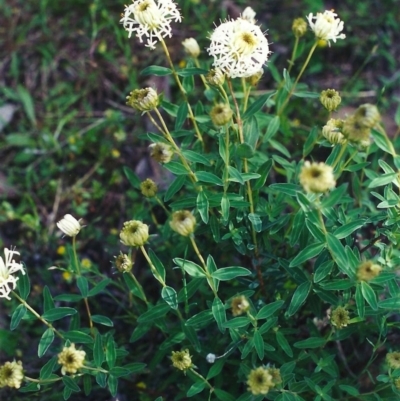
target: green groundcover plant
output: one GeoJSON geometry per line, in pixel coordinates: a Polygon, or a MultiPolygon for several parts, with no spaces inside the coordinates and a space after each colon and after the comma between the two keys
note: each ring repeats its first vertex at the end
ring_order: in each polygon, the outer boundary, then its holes
{"type": "Polygon", "coordinates": [[[120,22],[131,40],[138,40],[150,50],[161,47],[168,67],[153,65],[141,72],[143,76],[165,76],[173,82],[177,93],[172,103],[153,87],[133,89],[125,101],[154,127],[143,136],[149,143],[149,155],[174,178],[160,186],[149,178],[141,182],[128,166],[123,171],[134,189],[150,207],[123,224],[120,231],[121,253],[114,258],[115,273],[111,278],[95,269],[85,269],[76,248],[80,237],[85,235],[85,223],[68,213],[56,225],[70,240],[67,265],[53,268],[68,274],[77,291],[63,294],[45,286],[40,309],[31,306],[29,271],[17,249],[5,249],[0,262],[0,297],[14,305],[9,326],[11,331],[23,330],[24,322],[37,320],[43,328],[38,347],[40,368],[30,371],[31,363],[18,356],[0,366],[0,388],[11,387],[23,393],[61,390],[64,400],[81,391],[88,397],[95,387],[107,389],[112,396],[129,397],[121,383],[135,381],[148,390],[137,395],[138,399],[159,401],[184,399],[234,401],[268,400],[285,401],[318,400],[397,400],[400,396],[400,347],[396,338],[400,293],[396,271],[399,264],[400,158],[384,129],[376,104],[361,104],[353,113],[342,118],[334,113],[340,108],[341,96],[335,88],[314,93],[300,80],[318,46],[333,46],[345,37],[344,23],[334,11],[326,11],[293,20],[294,48],[287,68],[280,73],[268,63],[271,47],[250,6],[238,18],[217,22],[204,52],[193,37],[181,42],[188,58],[185,66],[176,67],[168,47],[173,38],[173,27],[182,22],[179,7],[171,0],[136,0],[124,9],[120,22]],[[315,107],[316,101],[326,117],[324,126],[310,120],[308,130],[291,125],[288,114],[296,114],[296,108],[315,107]],[[135,261],[140,258],[148,267],[149,280],[141,283],[137,278],[135,261]],[[266,91],[256,91],[263,74],[272,74],[277,86],[266,91]],[[100,306],[105,298],[119,306],[118,315],[108,317],[100,306]],[[149,344],[149,334],[159,342],[149,344]],[[152,212],[157,204],[161,213],[152,212]]]}

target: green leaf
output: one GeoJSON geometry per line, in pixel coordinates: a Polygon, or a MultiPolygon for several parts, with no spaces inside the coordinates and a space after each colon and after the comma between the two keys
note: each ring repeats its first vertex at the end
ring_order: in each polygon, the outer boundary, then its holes
{"type": "Polygon", "coordinates": [[[115,343],[112,337],[109,337],[107,341],[105,356],[106,361],[108,365],[109,369],[111,369],[114,367],[116,359],[116,348],[115,343]]]}
{"type": "Polygon", "coordinates": [[[257,179],[253,186],[253,188],[255,191],[260,189],[264,186],[269,173],[271,169],[273,164],[272,159],[270,159],[260,166],[260,167],[257,171],[258,174],[260,174],[260,178],[257,179]]]}
{"type": "Polygon", "coordinates": [[[134,279],[130,274],[123,274],[122,276],[130,292],[136,296],[144,301],[145,301],[145,297],[142,291],[140,284],[136,281],[134,279]]]}
{"type": "Polygon", "coordinates": [[[287,183],[279,183],[275,184],[272,184],[267,188],[272,189],[284,193],[290,196],[296,196],[299,191],[301,191],[301,187],[299,185],[287,183]]]}
{"type": "Polygon", "coordinates": [[[172,161],[164,165],[164,167],[172,173],[176,175],[185,175],[189,174],[189,172],[185,166],[180,162],[174,161],[172,161]]]}
{"type": "Polygon", "coordinates": [[[88,375],[84,375],[83,377],[83,381],[84,393],[87,398],[91,392],[92,388],[92,376],[88,375]]]}
{"type": "Polygon", "coordinates": [[[88,280],[83,276],[79,276],[77,279],[77,285],[83,298],[87,298],[88,296],[88,288],[89,288],[88,284],[88,280]]]}
{"type": "Polygon", "coordinates": [[[94,362],[96,367],[101,367],[102,364],[105,358],[102,340],[102,337],[98,332],[95,337],[95,339],[93,351],[93,356],[94,362]]]}
{"type": "Polygon", "coordinates": [[[164,196],[164,201],[166,202],[170,200],[183,186],[186,180],[186,177],[182,175],[175,178],[175,179],[170,185],[167,191],[164,196]]]}
{"type": "Polygon", "coordinates": [[[200,191],[197,196],[196,205],[198,209],[200,215],[204,223],[206,224],[208,223],[209,215],[209,203],[206,195],[204,191],[200,191]]]}
{"type": "Polygon", "coordinates": [[[263,141],[266,142],[274,136],[278,131],[280,127],[280,117],[275,115],[269,123],[267,129],[266,135],[264,137],[263,141]]]}
{"type": "Polygon", "coordinates": [[[322,202],[321,205],[323,209],[329,208],[334,206],[343,200],[344,196],[348,193],[348,185],[346,184],[342,184],[344,185],[339,186],[329,193],[329,195],[324,197],[322,202]]]}
{"type": "Polygon", "coordinates": [[[113,321],[109,318],[105,316],[101,315],[92,315],[91,317],[93,322],[106,326],[111,327],[113,327],[113,321]]]}
{"type": "Polygon", "coordinates": [[[69,302],[80,302],[78,301],[82,300],[82,296],[77,294],[61,294],[54,297],[55,302],[56,301],[69,302]]]}
{"type": "Polygon", "coordinates": [[[173,309],[178,309],[177,293],[176,292],[172,287],[166,286],[164,287],[163,287],[161,295],[164,301],[173,309]]]}
{"type": "Polygon", "coordinates": [[[172,75],[172,70],[168,68],[154,65],[153,65],[146,68],[141,71],[140,75],[145,76],[151,75],[162,76],[172,75]]]}
{"type": "Polygon", "coordinates": [[[19,324],[22,318],[26,315],[27,311],[26,307],[24,305],[20,304],[14,311],[11,318],[10,326],[10,330],[13,331],[19,324]]]}
{"type": "Polygon", "coordinates": [[[183,69],[180,69],[176,71],[177,75],[184,77],[192,76],[197,75],[204,75],[208,74],[209,70],[204,69],[195,67],[187,67],[183,69]]]}
{"type": "Polygon", "coordinates": [[[154,275],[155,278],[160,281],[160,283],[165,282],[166,277],[166,273],[165,268],[163,264],[159,259],[152,249],[149,249],[148,252],[150,259],[154,266],[158,274],[161,276],[162,280],[159,280],[160,279],[156,276],[158,275],[154,275]]]}
{"type": "Polygon", "coordinates": [[[155,306],[150,309],[141,315],[137,320],[137,321],[141,323],[148,322],[155,322],[162,317],[163,317],[167,314],[170,309],[169,305],[163,303],[155,306]]]}
{"type": "Polygon", "coordinates": [[[261,110],[264,105],[267,101],[274,94],[265,94],[261,96],[260,96],[248,107],[246,111],[242,117],[243,120],[247,120],[255,114],[260,110],[261,110]]]}
{"type": "Polygon", "coordinates": [[[114,398],[117,394],[118,386],[118,379],[114,376],[111,374],[110,374],[107,381],[108,388],[110,392],[110,393],[114,398]]]}
{"type": "Polygon", "coordinates": [[[45,286],[43,290],[43,296],[44,300],[43,305],[43,310],[46,311],[55,307],[55,305],[49,289],[48,286],[45,286]]]}
{"type": "Polygon", "coordinates": [[[58,307],[49,310],[45,312],[42,316],[46,321],[52,322],[63,318],[67,316],[73,315],[78,312],[75,309],[67,307],[58,307]]]}
{"type": "Polygon", "coordinates": [[[236,266],[230,266],[232,267],[221,268],[211,274],[212,277],[219,280],[223,281],[227,281],[241,276],[247,276],[251,274],[251,271],[245,268],[236,266]]]}
{"type": "Polygon", "coordinates": [[[204,269],[195,263],[188,260],[183,259],[179,258],[174,258],[173,260],[177,265],[178,266],[184,269],[186,273],[193,277],[203,278],[207,276],[206,275],[204,269]]]}
{"type": "Polygon", "coordinates": [[[262,336],[258,330],[254,332],[254,334],[253,339],[255,348],[258,356],[260,360],[263,360],[264,356],[264,342],[262,336]]]}
{"type": "Polygon", "coordinates": [[[326,237],[328,246],[334,260],[338,266],[341,271],[346,274],[351,278],[355,278],[355,273],[351,269],[349,265],[346,253],[344,248],[340,241],[331,233],[327,233],[326,237]]]}
{"type": "Polygon", "coordinates": [[[65,339],[69,340],[74,343],[86,343],[90,344],[93,343],[93,338],[89,335],[81,331],[75,330],[67,332],[64,335],[65,339]]]}
{"type": "Polygon", "coordinates": [[[371,287],[367,282],[361,281],[361,288],[362,294],[367,303],[370,305],[373,310],[377,310],[378,309],[378,305],[376,295],[374,291],[371,287]]]}
{"type": "Polygon", "coordinates": [[[341,384],[340,383],[339,388],[342,390],[353,396],[358,396],[360,394],[357,388],[347,385],[341,384]]]}
{"type": "Polygon", "coordinates": [[[222,217],[224,221],[228,221],[229,217],[230,206],[230,202],[226,194],[224,194],[221,200],[221,211],[222,217]]]}
{"type": "Polygon", "coordinates": [[[374,129],[372,129],[372,135],[374,139],[376,145],[385,152],[391,154],[392,156],[396,156],[396,152],[391,141],[387,138],[388,137],[381,132],[380,132],[374,129]]]}
{"type": "Polygon", "coordinates": [[[112,282],[112,280],[108,278],[105,278],[97,284],[89,291],[87,296],[90,297],[94,296],[100,293],[106,288],[108,284],[112,282]]]}
{"type": "Polygon", "coordinates": [[[244,181],[240,172],[235,168],[231,166],[228,166],[228,170],[230,178],[229,177],[229,181],[237,182],[241,184],[242,186],[244,183],[244,181]]]}
{"type": "Polygon", "coordinates": [[[318,131],[319,131],[317,127],[313,127],[311,130],[309,135],[306,141],[303,146],[303,158],[305,158],[313,149],[318,138],[318,131]]]}
{"type": "Polygon", "coordinates": [[[107,387],[106,386],[107,375],[103,372],[98,372],[96,375],[96,381],[99,386],[103,388],[107,387]]]}
{"type": "Polygon", "coordinates": [[[300,284],[294,293],[290,304],[287,312],[288,316],[290,316],[294,315],[303,304],[304,304],[311,289],[312,284],[309,282],[302,282],[304,283],[300,284]]]}
{"type": "Polygon", "coordinates": [[[80,387],[77,384],[74,379],[73,379],[69,376],[66,375],[62,377],[62,380],[64,384],[66,387],[67,388],[74,392],[78,392],[80,391],[80,387]]]}
{"type": "MultiPolygon", "coordinates": [[[[244,122],[243,128],[244,144],[250,147],[251,153],[248,154],[254,154],[254,149],[255,151],[260,135],[260,131],[258,125],[257,119],[253,116],[248,119],[248,120],[244,122]]],[[[241,145],[239,145],[236,151],[238,157],[247,158],[252,157],[248,155],[240,155],[240,149],[241,145]]],[[[248,150],[245,151],[248,152],[248,150]]]]}
{"type": "MultiPolygon", "coordinates": [[[[355,298],[357,310],[358,314],[360,318],[364,318],[365,312],[365,303],[363,295],[361,289],[361,285],[362,284],[358,283],[357,284],[355,295],[355,298]]],[[[399,301],[399,305],[400,307],[400,303],[399,301]]]]}
{"type": "Polygon", "coordinates": [[[144,363],[137,362],[133,362],[129,364],[123,366],[123,368],[129,370],[131,374],[132,373],[137,373],[143,371],[146,366],[146,364],[144,363]]]}
{"type": "Polygon", "coordinates": [[[198,329],[205,327],[213,320],[213,315],[211,311],[212,310],[205,310],[188,319],[185,323],[186,326],[192,326],[198,329]]]}
{"type": "Polygon", "coordinates": [[[30,282],[29,277],[27,272],[25,270],[25,274],[19,274],[18,276],[19,278],[17,282],[17,287],[20,295],[23,300],[26,300],[30,292],[30,282]]]}
{"type": "Polygon", "coordinates": [[[188,113],[188,104],[185,102],[184,102],[179,106],[177,116],[175,122],[175,130],[177,130],[181,129],[187,117],[188,113]]]}
{"type": "Polygon", "coordinates": [[[344,225],[336,229],[333,234],[336,238],[341,239],[345,238],[361,227],[366,223],[366,219],[358,219],[344,225]]]}
{"type": "Polygon", "coordinates": [[[133,170],[128,167],[124,166],[123,169],[125,175],[128,179],[133,188],[138,189],[140,188],[141,181],[134,172],[133,170]]]}
{"type": "Polygon", "coordinates": [[[314,274],[313,279],[314,283],[318,283],[331,273],[334,263],[330,260],[325,261],[325,262],[318,266],[314,274]]]}
{"type": "Polygon", "coordinates": [[[326,290],[346,290],[352,288],[354,285],[352,281],[347,279],[339,279],[337,280],[331,280],[326,283],[322,282],[319,284],[326,290]]]}
{"type": "Polygon", "coordinates": [[[222,181],[219,177],[212,173],[203,171],[198,171],[197,173],[196,171],[196,176],[198,179],[200,181],[213,184],[216,185],[223,186],[223,182],[222,181]]]}
{"type": "Polygon", "coordinates": [[[226,314],[224,306],[221,300],[217,297],[215,297],[212,306],[212,313],[220,331],[223,333],[225,330],[223,326],[226,320],[226,314]]]}
{"type": "Polygon", "coordinates": [[[301,251],[300,252],[290,263],[289,267],[294,267],[298,266],[307,261],[315,257],[320,254],[323,249],[324,249],[325,245],[324,243],[316,243],[308,246],[301,251]]]}
{"type": "Polygon", "coordinates": [[[390,183],[395,182],[398,178],[398,176],[396,172],[394,173],[390,173],[381,175],[371,180],[371,181],[368,186],[368,188],[373,188],[389,184],[390,183]]]}
{"type": "Polygon", "coordinates": [[[19,85],[17,86],[17,90],[19,97],[19,99],[23,106],[25,112],[32,125],[36,127],[37,123],[35,115],[35,103],[30,93],[23,86],[19,85]]]}
{"type": "MultiPolygon", "coordinates": [[[[247,143],[244,143],[240,144],[236,147],[235,156],[239,158],[244,158],[248,159],[253,157],[255,153],[254,149],[248,144],[247,143]]],[[[239,182],[241,181],[237,181],[235,182],[239,182]]],[[[228,166],[231,167],[233,166],[228,166]]]]}
{"type": "Polygon", "coordinates": [[[223,327],[228,328],[234,329],[237,328],[244,327],[251,323],[250,319],[247,317],[238,317],[223,323],[223,327]]]}
{"type": "Polygon", "coordinates": [[[198,163],[209,166],[211,165],[210,161],[206,157],[199,153],[189,150],[181,150],[181,152],[185,158],[191,162],[196,163],[198,163]]]}
{"type": "Polygon", "coordinates": [[[52,374],[58,364],[58,360],[57,356],[54,356],[41,368],[40,373],[40,379],[43,380],[48,379],[52,374]]]}
{"type": "Polygon", "coordinates": [[[326,339],[318,337],[310,337],[310,338],[296,342],[292,345],[296,348],[303,349],[309,348],[312,349],[321,347],[325,345],[326,343],[326,339]]]}
{"type": "Polygon", "coordinates": [[[224,358],[217,360],[210,368],[206,377],[207,380],[211,380],[210,379],[219,375],[226,362],[224,358]]]}
{"type": "Polygon", "coordinates": [[[235,401],[235,397],[229,393],[221,389],[215,388],[214,389],[214,393],[218,399],[218,400],[223,401],[235,401]]]}
{"type": "Polygon", "coordinates": [[[39,342],[38,349],[38,355],[40,359],[44,354],[45,354],[49,347],[52,343],[54,339],[54,332],[52,329],[48,328],[43,334],[39,342]]]}
{"type": "Polygon", "coordinates": [[[379,305],[378,303],[379,308],[387,309],[391,310],[395,310],[400,309],[400,296],[398,297],[394,297],[379,301],[379,305]]]}
{"type": "Polygon", "coordinates": [[[257,232],[261,232],[262,228],[262,221],[259,215],[255,213],[249,213],[247,217],[249,217],[248,218],[252,224],[255,231],[257,232]]]}
{"type": "Polygon", "coordinates": [[[262,307],[257,314],[256,318],[257,320],[261,319],[265,319],[271,316],[278,310],[283,306],[284,302],[283,300],[278,300],[262,307]]]}
{"type": "Polygon", "coordinates": [[[281,331],[276,331],[276,339],[279,345],[286,354],[291,358],[293,357],[293,352],[287,340],[281,331]]]}
{"type": "Polygon", "coordinates": [[[195,382],[189,389],[187,392],[186,396],[189,397],[191,397],[203,391],[206,385],[206,383],[202,381],[198,381],[200,382],[195,382]]]}

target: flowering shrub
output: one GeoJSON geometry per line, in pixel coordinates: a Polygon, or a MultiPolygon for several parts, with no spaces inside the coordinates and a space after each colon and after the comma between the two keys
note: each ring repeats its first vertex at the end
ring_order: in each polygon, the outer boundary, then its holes
{"type": "Polygon", "coordinates": [[[400,159],[385,131],[376,105],[364,104],[345,119],[332,114],[341,106],[339,91],[325,87],[320,95],[309,91],[300,81],[321,39],[330,44],[345,38],[343,21],[331,10],[294,21],[295,50],[302,39],[310,48],[295,80],[290,77],[295,62],[299,63],[296,50],[275,88],[259,94],[253,91],[268,69],[270,45],[251,8],[247,8],[239,18],[222,21],[211,34],[206,53],[193,37],[181,43],[189,59],[185,67],[177,69],[168,49],[173,24],[181,22],[179,7],[172,0],[135,0],[125,10],[120,22],[130,38],[163,50],[169,67],[149,65],[142,74],[172,77],[178,92],[172,103],[154,88],[127,88],[127,104],[151,122],[156,132],[147,133],[150,156],[174,177],[171,182],[140,181],[130,167],[124,169],[128,181],[151,207],[120,226],[121,253],[114,260],[116,275],[109,277],[85,266],[75,246],[85,234],[85,225],[69,213],[56,224],[70,242],[68,266],[59,267],[69,274],[78,293],[58,293],[45,287],[41,311],[30,306],[29,267],[13,259],[17,252],[6,248],[0,262],[0,297],[20,303],[11,315],[10,330],[22,329],[27,320],[38,320],[43,328],[37,352],[43,363],[37,373],[26,360],[8,361],[0,366],[0,387],[11,387],[23,392],[36,392],[61,387],[64,400],[77,391],[89,396],[94,385],[106,388],[113,396],[129,399],[130,393],[117,383],[141,379],[150,391],[137,397],[144,400],[215,399],[225,401],[274,400],[278,401],[331,400],[395,400],[400,396],[400,352],[395,337],[400,295],[396,271],[400,255],[398,250],[400,159]],[[305,138],[290,125],[287,112],[293,96],[302,99],[305,108],[319,100],[326,113],[326,125],[311,128],[305,138]],[[118,305],[118,314],[109,317],[102,304],[106,300],[118,305]],[[148,266],[147,280],[140,282],[137,277],[140,265],[148,266]],[[161,207],[162,217],[152,212],[155,205],[161,207]]]}

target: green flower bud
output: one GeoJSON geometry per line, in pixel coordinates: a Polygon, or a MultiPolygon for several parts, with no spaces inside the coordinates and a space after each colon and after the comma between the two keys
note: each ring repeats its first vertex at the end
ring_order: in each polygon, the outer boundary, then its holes
{"type": "Polygon", "coordinates": [[[194,232],[196,225],[196,219],[190,211],[184,210],[183,210],[172,213],[172,219],[170,222],[170,226],[172,230],[183,236],[188,236],[194,232]]]}
{"type": "Polygon", "coordinates": [[[158,189],[156,184],[153,180],[149,179],[147,179],[140,184],[141,193],[146,197],[150,198],[156,196],[158,189]]]}
{"type": "Polygon", "coordinates": [[[261,68],[257,73],[247,78],[246,77],[246,82],[248,82],[251,86],[256,87],[259,82],[264,72],[263,68],[262,70],[261,68]]]}
{"type": "Polygon", "coordinates": [[[296,18],[293,22],[292,26],[292,30],[295,36],[299,38],[303,36],[307,31],[308,26],[306,20],[302,18],[296,18]]]}
{"type": "Polygon", "coordinates": [[[371,261],[366,261],[357,267],[357,276],[358,280],[363,281],[369,281],[373,279],[379,275],[382,269],[381,265],[375,264],[371,261]]]}
{"type": "Polygon", "coordinates": [[[157,92],[152,88],[146,88],[142,89],[137,89],[131,92],[127,97],[127,102],[126,104],[139,111],[143,111],[144,112],[153,110],[158,107],[160,101],[157,92]]]}
{"type": "Polygon", "coordinates": [[[369,104],[366,104],[359,106],[355,113],[355,117],[360,125],[366,128],[373,128],[381,121],[381,117],[377,107],[375,105],[369,104]]]}
{"type": "Polygon", "coordinates": [[[149,235],[148,230],[148,226],[140,221],[133,220],[124,223],[123,227],[120,233],[120,238],[121,242],[125,245],[134,247],[137,246],[143,246],[147,242],[149,235]]]}
{"type": "Polygon", "coordinates": [[[347,326],[349,322],[349,312],[343,307],[340,306],[333,310],[330,318],[331,322],[331,324],[337,328],[338,329],[342,329],[342,328],[347,326]]]}
{"type": "Polygon", "coordinates": [[[210,116],[213,123],[217,126],[222,126],[230,122],[232,118],[233,114],[232,110],[230,109],[229,105],[221,103],[213,107],[210,113],[210,116]]]}
{"type": "Polygon", "coordinates": [[[225,80],[225,75],[223,71],[217,68],[218,69],[211,69],[209,73],[207,74],[206,79],[207,83],[214,86],[219,86],[224,84],[225,80]]]}
{"type": "Polygon", "coordinates": [[[321,92],[320,99],[321,104],[330,112],[335,111],[340,104],[341,102],[341,98],[339,94],[336,90],[332,89],[328,89],[321,92]]]}
{"type": "Polygon", "coordinates": [[[342,134],[343,126],[343,120],[335,119],[330,119],[327,123],[323,128],[322,130],[322,134],[330,143],[334,145],[339,144],[343,144],[346,140],[345,136],[342,134]]]}
{"type": "Polygon", "coordinates": [[[150,145],[149,146],[150,152],[150,156],[156,161],[160,163],[169,163],[173,155],[173,153],[172,149],[169,145],[159,142],[161,143],[154,143],[150,145]]]}

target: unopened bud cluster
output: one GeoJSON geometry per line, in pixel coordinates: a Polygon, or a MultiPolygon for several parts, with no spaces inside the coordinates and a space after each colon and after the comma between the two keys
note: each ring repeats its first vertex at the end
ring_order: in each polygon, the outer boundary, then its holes
{"type": "Polygon", "coordinates": [[[149,144],[150,156],[156,161],[165,164],[165,163],[169,163],[173,155],[173,151],[171,147],[171,146],[168,145],[160,142],[158,143],[154,143],[150,145],[149,144]]]}
{"type": "Polygon", "coordinates": [[[159,97],[156,91],[152,88],[146,88],[142,89],[138,89],[134,90],[126,97],[127,101],[126,104],[139,111],[145,112],[153,110],[158,107],[160,102],[159,97]]]}
{"type": "Polygon", "coordinates": [[[181,210],[173,213],[172,218],[170,222],[170,226],[172,230],[183,236],[187,236],[191,235],[194,231],[196,226],[196,219],[193,214],[189,211],[185,210],[181,210]]]}
{"type": "Polygon", "coordinates": [[[210,116],[212,121],[214,125],[219,126],[223,126],[231,121],[233,114],[233,112],[229,106],[229,105],[223,103],[219,103],[213,107],[210,113],[210,116]]]}
{"type": "Polygon", "coordinates": [[[341,102],[341,98],[339,94],[336,90],[332,89],[328,89],[321,92],[320,99],[321,104],[330,112],[334,111],[337,109],[341,102]]]}

